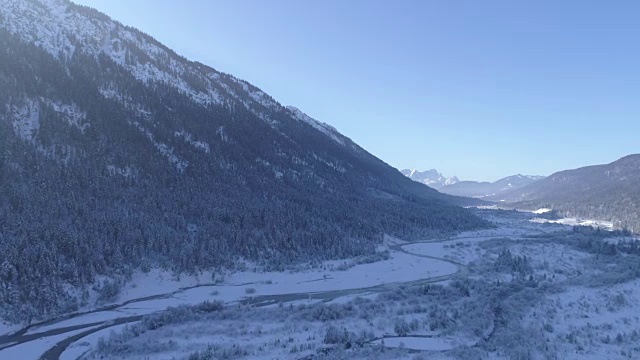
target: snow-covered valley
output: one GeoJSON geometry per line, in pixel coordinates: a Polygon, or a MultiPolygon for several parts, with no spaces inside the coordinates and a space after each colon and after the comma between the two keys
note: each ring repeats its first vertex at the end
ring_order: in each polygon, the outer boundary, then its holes
{"type": "Polygon", "coordinates": [[[270,358],[289,359],[312,358],[482,358],[535,358],[552,356],[590,358],[632,358],[639,354],[635,340],[640,329],[637,283],[640,273],[637,268],[626,269],[637,255],[623,250],[607,255],[601,250],[616,245],[622,249],[635,239],[614,237],[615,233],[530,221],[535,214],[494,210],[480,210],[480,215],[496,223],[496,228],[460,234],[456,237],[408,243],[398,239],[387,238],[379,250],[388,253],[387,259],[359,265],[345,261],[333,261],[297,271],[267,272],[248,266],[246,271],[215,277],[208,273],[180,277],[155,269],[147,273],[138,273],[121,292],[116,303],[63,317],[0,336],[0,358],[5,359],[91,359],[95,358],[156,359],[270,358]],[[610,281],[617,284],[614,293],[601,287],[610,281]]]}

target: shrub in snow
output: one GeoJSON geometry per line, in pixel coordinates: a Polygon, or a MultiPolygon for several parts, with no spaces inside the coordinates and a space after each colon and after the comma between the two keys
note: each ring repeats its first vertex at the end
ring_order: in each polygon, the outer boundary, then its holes
{"type": "Polygon", "coordinates": [[[196,305],[192,307],[193,311],[197,313],[208,313],[220,311],[224,309],[224,302],[220,301],[221,300],[217,300],[215,301],[206,301],[200,304],[196,305]]]}
{"type": "Polygon", "coordinates": [[[338,320],[356,316],[356,312],[359,308],[351,303],[344,304],[320,304],[308,305],[302,304],[297,307],[298,312],[295,316],[300,319],[308,321],[320,321],[325,322],[338,320]]]}
{"type": "Polygon", "coordinates": [[[350,344],[351,340],[354,338],[354,334],[350,332],[345,328],[341,329],[332,325],[327,328],[323,342],[326,344],[350,344]]]}
{"type": "Polygon", "coordinates": [[[216,344],[210,344],[206,350],[193,353],[186,359],[191,360],[230,360],[244,357],[248,355],[248,351],[237,344],[233,344],[232,346],[223,346],[216,344]]]}
{"type": "Polygon", "coordinates": [[[123,285],[123,281],[117,279],[113,280],[105,280],[100,284],[94,285],[94,289],[98,295],[98,301],[109,301],[114,299],[118,294],[123,285]]]}
{"type": "Polygon", "coordinates": [[[399,336],[406,336],[411,330],[410,324],[403,318],[397,318],[394,325],[394,329],[395,333],[399,336]]]}

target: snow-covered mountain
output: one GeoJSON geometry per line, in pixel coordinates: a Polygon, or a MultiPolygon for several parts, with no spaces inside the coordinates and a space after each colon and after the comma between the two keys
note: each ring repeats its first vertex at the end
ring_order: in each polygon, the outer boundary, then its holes
{"type": "Polygon", "coordinates": [[[447,177],[435,169],[420,171],[413,169],[402,169],[401,173],[414,181],[422,183],[437,190],[442,193],[458,196],[477,198],[482,198],[498,194],[513,189],[517,189],[544,178],[543,176],[539,176],[523,175],[519,174],[511,176],[492,182],[462,181],[455,176],[447,177]]]}
{"type": "Polygon", "coordinates": [[[560,211],[566,215],[590,219],[612,221],[616,227],[626,227],[635,232],[640,231],[640,153],[627,156],[608,164],[589,166],[576,169],[557,172],[542,180],[530,184],[524,187],[507,191],[487,199],[510,203],[515,207],[535,209],[540,208],[548,208],[560,211]]]}
{"type": "Polygon", "coordinates": [[[509,176],[493,182],[461,181],[454,184],[448,185],[440,188],[439,191],[445,193],[458,196],[462,196],[478,198],[484,198],[502,193],[508,191],[521,188],[544,178],[543,176],[537,176],[517,174],[518,175],[509,176]]]}
{"type": "Polygon", "coordinates": [[[14,320],[43,316],[58,311],[69,311],[88,299],[87,287],[105,276],[113,280],[95,285],[102,297],[114,296],[122,279],[136,269],[158,266],[180,272],[233,267],[240,257],[280,270],[288,263],[371,254],[385,233],[403,238],[477,228],[487,223],[454,204],[465,200],[445,195],[409,180],[327,124],[315,120],[294,107],[286,107],[250,83],[197,62],[187,60],[148,35],[113,20],[98,11],[63,0],[0,0],[0,200],[0,281],[0,317],[14,320]]]}
{"type": "Polygon", "coordinates": [[[435,169],[420,171],[413,169],[404,169],[400,171],[404,175],[415,181],[422,183],[432,188],[439,189],[447,185],[451,185],[460,181],[456,176],[450,177],[446,177],[435,169]]]}

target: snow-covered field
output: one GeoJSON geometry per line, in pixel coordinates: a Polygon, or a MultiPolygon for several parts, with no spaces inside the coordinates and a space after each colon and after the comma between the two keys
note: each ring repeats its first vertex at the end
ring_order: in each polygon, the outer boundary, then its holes
{"type": "Polygon", "coordinates": [[[94,333],[85,337],[80,341],[74,343],[65,350],[60,356],[60,360],[74,360],[82,358],[86,354],[97,344],[100,338],[106,337],[110,334],[120,332],[130,325],[126,324],[124,325],[117,325],[94,333]]]}
{"type": "MultiPolygon", "coordinates": [[[[167,359],[262,358],[299,359],[311,356],[333,358],[421,359],[426,358],[530,359],[550,357],[591,359],[612,358],[638,358],[640,332],[640,261],[637,270],[619,271],[628,263],[634,264],[633,254],[607,255],[617,243],[628,239],[591,232],[576,233],[569,225],[532,222],[536,215],[517,212],[482,210],[481,214],[495,223],[497,228],[460,234],[452,238],[410,243],[397,239],[387,239],[379,251],[389,251],[389,259],[355,266],[347,261],[335,261],[295,272],[266,272],[249,265],[247,271],[213,277],[211,273],[178,277],[158,269],[135,274],[111,308],[65,319],[30,328],[22,336],[0,339],[0,359],[36,359],[59,342],[79,333],[92,329],[101,330],[62,345],[58,354],[60,359],[167,359]],[[197,306],[204,301],[219,301],[219,305],[197,306]],[[614,279],[615,285],[606,286],[608,278],[614,279]],[[591,240],[590,246],[580,245],[591,240]]],[[[17,330],[6,326],[3,333],[17,330]]]]}
{"type": "MultiPolygon", "coordinates": [[[[130,303],[111,310],[91,313],[48,325],[30,329],[28,333],[33,334],[76,325],[116,319],[124,316],[145,315],[174,306],[196,304],[209,300],[220,300],[226,303],[231,303],[258,296],[307,293],[306,299],[313,299],[315,293],[373,287],[379,285],[408,282],[454,274],[457,270],[456,266],[447,262],[414,256],[393,250],[390,259],[368,264],[359,265],[343,271],[317,270],[290,273],[286,272],[240,272],[226,276],[224,283],[213,285],[210,274],[198,277],[190,276],[183,276],[178,280],[168,272],[153,270],[147,274],[136,274],[132,283],[127,286],[118,300],[119,303],[166,293],[167,297],[130,303]],[[209,283],[203,282],[208,277],[209,283]]],[[[327,265],[336,265],[329,262],[327,265]]]]}
{"type": "Polygon", "coordinates": [[[530,221],[541,223],[551,223],[564,225],[575,226],[589,226],[598,227],[610,230],[614,228],[613,223],[608,221],[594,220],[589,220],[574,218],[563,218],[555,220],[550,220],[542,218],[535,218],[530,221]]]}
{"type": "Polygon", "coordinates": [[[640,357],[640,292],[640,280],[635,280],[627,283],[615,285],[604,288],[572,287],[561,293],[550,296],[528,313],[525,322],[542,326],[549,344],[554,347],[560,358],[567,359],[636,359],[640,357]]]}
{"type": "Polygon", "coordinates": [[[22,327],[18,324],[10,324],[0,321],[0,335],[4,334],[8,334],[18,330],[22,327]]]}
{"type": "Polygon", "coordinates": [[[9,360],[14,359],[22,359],[26,360],[31,359],[39,359],[46,351],[54,346],[58,342],[81,332],[85,330],[78,330],[72,331],[63,334],[39,338],[31,341],[4,349],[0,351],[0,359],[5,359],[9,360]]]}

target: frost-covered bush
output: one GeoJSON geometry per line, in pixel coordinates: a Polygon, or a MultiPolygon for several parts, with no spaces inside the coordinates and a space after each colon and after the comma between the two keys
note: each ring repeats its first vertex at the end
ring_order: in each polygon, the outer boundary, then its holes
{"type": "Polygon", "coordinates": [[[375,339],[375,335],[372,331],[363,329],[355,335],[354,342],[357,345],[361,347],[375,339]]]}
{"type": "Polygon", "coordinates": [[[171,340],[167,341],[159,341],[152,339],[147,339],[144,341],[136,341],[133,332],[127,331],[120,333],[116,333],[112,332],[108,339],[100,338],[96,346],[95,352],[101,356],[99,357],[110,356],[119,356],[137,354],[141,354],[147,356],[150,354],[169,351],[177,349],[177,343],[171,340]]]}
{"type": "Polygon", "coordinates": [[[394,325],[394,329],[395,333],[399,336],[405,336],[409,333],[410,329],[409,330],[409,325],[404,318],[397,318],[394,325]]]}
{"type": "Polygon", "coordinates": [[[333,321],[356,315],[355,314],[355,309],[353,305],[349,303],[345,304],[319,304],[307,307],[299,307],[300,312],[299,317],[309,321],[323,321],[321,322],[333,321]]]}
{"type": "Polygon", "coordinates": [[[377,252],[376,253],[369,255],[365,255],[359,256],[354,258],[354,263],[358,265],[363,264],[373,263],[376,262],[390,259],[390,254],[388,250],[377,252]]]}
{"type": "Polygon", "coordinates": [[[326,332],[323,341],[326,344],[350,344],[355,335],[347,330],[346,328],[339,328],[335,326],[331,325],[326,329],[326,332]]]}
{"type": "Polygon", "coordinates": [[[382,301],[376,301],[369,299],[357,298],[353,301],[353,305],[357,312],[359,317],[367,320],[372,319],[376,317],[383,316],[387,313],[387,309],[385,305],[382,301]]]}
{"type": "Polygon", "coordinates": [[[463,346],[452,350],[449,353],[453,359],[465,360],[470,359],[483,359],[487,358],[487,352],[479,347],[473,347],[463,346]]]}
{"type": "Polygon", "coordinates": [[[436,305],[429,313],[429,330],[433,331],[438,330],[442,330],[446,329],[454,323],[443,307],[436,305]]]}
{"type": "Polygon", "coordinates": [[[192,306],[191,308],[194,312],[199,313],[208,313],[220,311],[224,309],[224,302],[220,300],[217,300],[213,301],[206,301],[202,303],[192,306]]]}
{"type": "Polygon", "coordinates": [[[112,300],[119,294],[121,287],[122,289],[123,281],[116,279],[112,280],[105,280],[100,284],[96,284],[93,288],[96,292],[98,296],[97,300],[103,302],[112,300]]]}
{"type": "Polygon", "coordinates": [[[240,346],[236,344],[229,346],[224,346],[217,344],[210,344],[206,350],[193,353],[186,359],[191,360],[230,360],[244,357],[249,354],[247,350],[240,346]]]}

